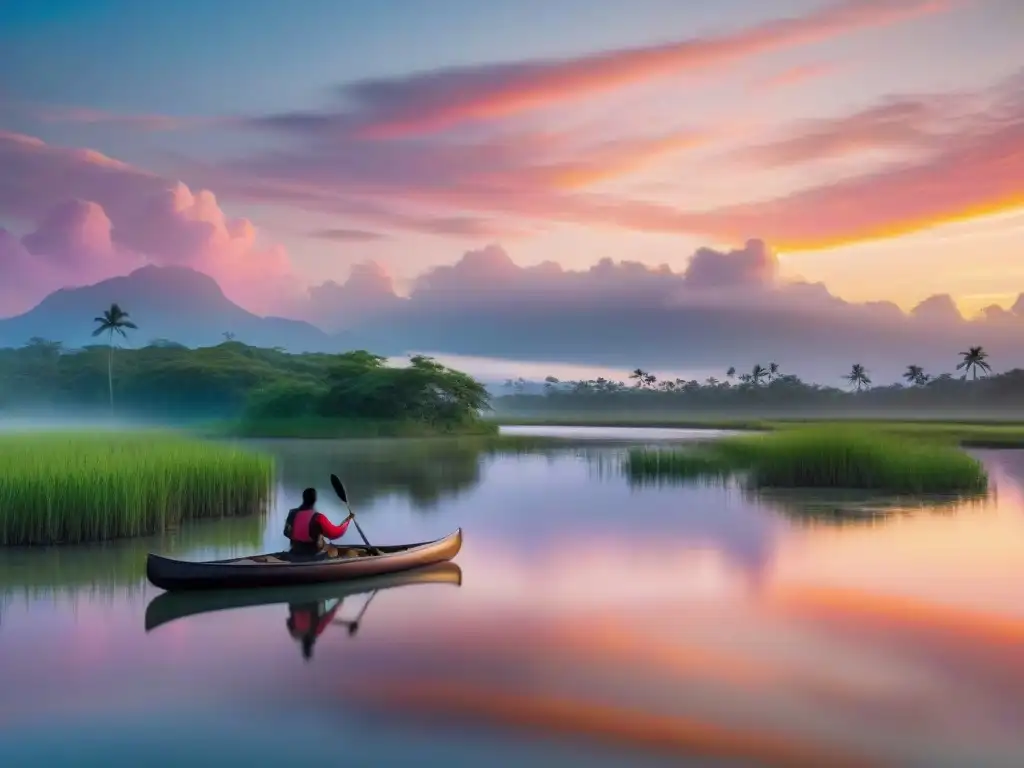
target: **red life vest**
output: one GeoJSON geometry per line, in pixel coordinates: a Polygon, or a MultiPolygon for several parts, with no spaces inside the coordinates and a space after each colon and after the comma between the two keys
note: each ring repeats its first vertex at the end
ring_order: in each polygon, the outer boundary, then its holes
{"type": "Polygon", "coordinates": [[[318,540],[312,536],[310,531],[310,527],[314,517],[318,512],[314,509],[299,509],[296,513],[292,523],[292,530],[290,540],[303,543],[314,543],[318,540]]]}

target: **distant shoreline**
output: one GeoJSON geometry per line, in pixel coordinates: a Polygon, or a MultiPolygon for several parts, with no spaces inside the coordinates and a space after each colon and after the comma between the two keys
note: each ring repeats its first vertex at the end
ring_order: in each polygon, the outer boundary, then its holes
{"type": "Polygon", "coordinates": [[[1004,421],[983,418],[965,419],[850,417],[817,417],[764,418],[720,417],[697,418],[693,416],[605,414],[554,413],[542,416],[517,416],[509,414],[489,414],[488,420],[499,426],[519,426],[693,429],[748,431],[773,431],[798,428],[802,426],[836,424],[853,424],[876,427],[880,430],[922,439],[957,443],[963,447],[986,448],[1024,448],[1024,420],[1004,421]]]}

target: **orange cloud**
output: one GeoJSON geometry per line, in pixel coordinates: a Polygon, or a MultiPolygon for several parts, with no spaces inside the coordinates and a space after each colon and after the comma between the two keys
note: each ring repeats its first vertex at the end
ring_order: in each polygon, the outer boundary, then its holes
{"type": "MultiPolygon", "coordinates": [[[[977,119],[966,131],[933,139],[928,157],[903,163],[827,185],[809,188],[778,198],[696,212],[681,211],[671,206],[625,200],[564,199],[561,210],[548,200],[548,210],[567,218],[643,231],[681,232],[728,242],[742,241],[756,234],[782,252],[814,251],[910,234],[941,225],[1024,208],[1024,110],[995,113],[977,119]]],[[[780,150],[792,160],[825,152],[829,148],[846,150],[882,139],[869,131],[852,137],[837,134],[780,150]]],[[[889,141],[908,140],[915,128],[888,126],[889,141]]]]}
{"type": "Polygon", "coordinates": [[[369,112],[360,134],[366,138],[384,139],[440,130],[463,121],[501,118],[666,76],[725,64],[780,49],[807,44],[868,27],[890,25],[947,9],[948,3],[937,0],[843,0],[804,16],[776,19],[742,31],[716,37],[698,38],[657,46],[619,50],[570,59],[450,69],[405,78],[357,83],[345,89],[369,112]]]}
{"type": "MultiPolygon", "coordinates": [[[[710,138],[703,134],[682,131],[674,134],[645,139],[608,141],[587,151],[585,159],[526,167],[519,174],[518,182],[542,189],[565,191],[584,188],[638,171],[671,154],[695,148],[706,142],[710,138]]],[[[517,181],[513,178],[497,179],[506,183],[517,181]]]]}
{"type": "Polygon", "coordinates": [[[340,147],[336,138],[351,129],[351,115],[328,112],[267,119],[297,140],[290,152],[267,153],[196,172],[208,174],[210,185],[251,200],[299,201],[311,208],[358,215],[351,207],[371,199],[498,215],[523,220],[555,221],[649,232],[682,233],[734,244],[759,237],[783,252],[811,251],[914,233],[934,226],[1024,207],[1024,103],[1019,102],[1019,84],[1011,80],[971,93],[892,98],[842,118],[803,123],[794,135],[741,151],[734,157],[759,167],[797,164],[878,149],[900,153],[900,162],[828,185],[802,189],[777,198],[700,210],[685,210],[666,202],[650,202],[589,191],[591,186],[637,170],[671,153],[694,147],[712,137],[695,129],[574,147],[566,134],[505,133],[489,140],[380,142],[354,139],[340,147]]]}
{"type": "Polygon", "coordinates": [[[683,228],[737,238],[748,232],[757,232],[783,252],[822,250],[865,241],[892,238],[941,225],[1004,212],[1024,207],[1024,122],[977,138],[921,164],[877,172],[825,187],[806,190],[776,200],[721,209],[705,215],[685,216],[683,228]]]}

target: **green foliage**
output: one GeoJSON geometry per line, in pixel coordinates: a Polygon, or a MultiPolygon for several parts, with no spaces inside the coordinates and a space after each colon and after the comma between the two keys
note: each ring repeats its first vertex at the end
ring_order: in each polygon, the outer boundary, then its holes
{"type": "Polygon", "coordinates": [[[287,420],[300,421],[305,420],[314,421],[320,405],[328,391],[326,386],[310,381],[297,381],[293,382],[279,382],[264,388],[257,389],[250,397],[244,415],[243,421],[250,424],[255,424],[262,421],[287,420]]]}
{"type": "Polygon", "coordinates": [[[976,493],[986,491],[988,479],[981,463],[955,447],[864,428],[831,426],[795,429],[761,435],[726,438],[697,448],[666,450],[636,449],[628,454],[626,470],[633,478],[668,476],[683,478],[744,473],[753,486],[761,488],[835,488],[873,490],[909,494],[976,493]]]}
{"type": "Polygon", "coordinates": [[[82,434],[8,434],[0,437],[0,545],[25,544],[77,543],[151,534],[173,527],[190,518],[216,518],[253,514],[265,508],[273,478],[272,459],[231,445],[198,441],[161,433],[123,433],[113,432],[82,434]]]}
{"type": "Polygon", "coordinates": [[[1024,370],[1018,369],[992,376],[986,353],[980,346],[961,353],[956,373],[928,374],[919,365],[908,365],[901,384],[874,386],[868,368],[855,363],[844,376],[837,371],[837,387],[810,383],[780,370],[779,364],[755,365],[749,372],[737,375],[735,367],[727,370],[723,379],[711,377],[705,380],[661,379],[637,367],[627,378],[633,385],[601,378],[583,381],[561,381],[549,376],[541,391],[528,394],[526,382],[509,380],[505,385],[508,393],[494,400],[494,410],[504,420],[524,417],[562,419],[571,416],[581,419],[591,413],[607,424],[615,413],[621,421],[627,414],[638,423],[644,418],[668,423],[670,416],[679,422],[706,420],[808,418],[888,418],[909,416],[932,419],[1002,417],[1012,412],[1024,421],[1024,370]]]}
{"type": "Polygon", "coordinates": [[[486,388],[465,374],[445,367],[430,358],[415,355],[406,368],[385,367],[381,359],[364,353],[351,353],[330,369],[328,376],[328,391],[320,403],[319,413],[325,416],[418,422],[442,428],[476,421],[478,412],[488,406],[486,388]]]}
{"type": "Polygon", "coordinates": [[[189,349],[160,342],[135,350],[118,351],[118,378],[110,385],[108,349],[100,346],[69,352],[40,339],[18,350],[0,350],[0,407],[9,413],[60,412],[81,413],[100,408],[113,385],[121,415],[169,419],[241,420],[240,433],[259,434],[258,426],[294,421],[293,429],[321,418],[352,423],[358,421],[418,425],[406,428],[411,432],[491,431],[491,426],[480,426],[479,413],[490,407],[486,389],[471,377],[418,355],[405,367],[390,367],[384,358],[362,350],[339,354],[289,354],[279,350],[259,349],[232,340],[211,348],[189,349]]]}

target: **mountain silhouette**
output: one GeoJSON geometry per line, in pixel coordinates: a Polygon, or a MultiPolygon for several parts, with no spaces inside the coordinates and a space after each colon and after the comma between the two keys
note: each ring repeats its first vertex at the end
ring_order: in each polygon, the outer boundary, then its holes
{"type": "Polygon", "coordinates": [[[229,301],[213,278],[189,268],[173,266],[145,266],[127,275],[102,281],[93,285],[59,290],[49,295],[27,313],[0,320],[0,347],[19,347],[35,336],[61,342],[70,349],[106,341],[92,337],[93,319],[116,301],[139,327],[122,345],[136,347],[161,339],[194,347],[223,343],[225,333],[233,334],[236,340],[253,346],[280,347],[292,352],[336,350],[337,342],[320,329],[306,322],[276,317],[260,317],[229,301]]]}

